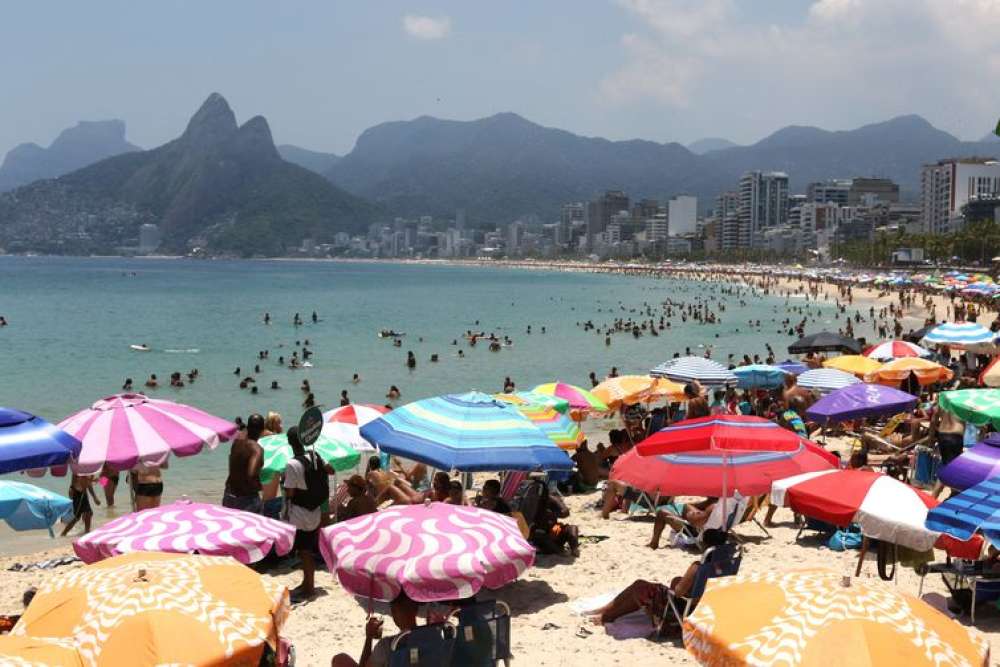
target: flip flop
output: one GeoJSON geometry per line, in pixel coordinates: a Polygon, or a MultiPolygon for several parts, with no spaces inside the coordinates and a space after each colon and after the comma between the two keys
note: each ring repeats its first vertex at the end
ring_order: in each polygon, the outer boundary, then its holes
{"type": "Polygon", "coordinates": [[[588,629],[584,626],[580,626],[575,635],[581,638],[586,638],[594,633],[588,629]]]}

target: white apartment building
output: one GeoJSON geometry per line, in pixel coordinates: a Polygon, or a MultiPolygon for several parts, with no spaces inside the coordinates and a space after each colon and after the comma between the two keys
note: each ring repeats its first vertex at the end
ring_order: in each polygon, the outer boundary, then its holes
{"type": "Polygon", "coordinates": [[[953,232],[961,225],[961,208],[972,198],[1000,195],[1000,163],[994,159],[972,157],[941,160],[934,164],[924,165],[921,177],[921,205],[924,230],[928,233],[940,234],[953,232]]]}
{"type": "Polygon", "coordinates": [[[739,192],[739,247],[755,247],[763,242],[763,233],[766,229],[785,226],[787,220],[789,179],[787,174],[779,172],[750,171],[740,179],[739,192]]]}
{"type": "Polygon", "coordinates": [[[697,215],[697,197],[689,195],[680,195],[668,200],[669,236],[686,236],[696,233],[697,215]]]}

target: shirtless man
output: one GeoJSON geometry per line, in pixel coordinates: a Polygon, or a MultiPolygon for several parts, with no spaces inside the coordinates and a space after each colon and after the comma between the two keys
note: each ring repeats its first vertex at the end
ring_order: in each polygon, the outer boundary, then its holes
{"type": "Polygon", "coordinates": [[[130,473],[134,491],[136,511],[160,507],[163,487],[161,470],[168,468],[168,462],[164,461],[159,467],[150,467],[140,463],[130,473]]]}
{"type": "MultiPolygon", "coordinates": [[[[948,411],[938,408],[934,412],[930,422],[930,433],[915,444],[930,442],[935,444],[941,459],[941,463],[943,467],[963,453],[964,441],[965,423],[948,411]]],[[[938,479],[931,492],[936,499],[945,488],[943,483],[938,479]]]]}
{"type": "Polygon", "coordinates": [[[814,395],[808,390],[797,385],[797,380],[795,375],[787,372],[784,379],[784,386],[782,390],[782,399],[786,405],[793,405],[800,406],[803,404],[806,409],[812,405],[815,401],[814,395]]]}
{"type": "Polygon", "coordinates": [[[258,442],[265,425],[265,421],[262,415],[255,413],[248,417],[246,430],[240,432],[234,440],[230,450],[228,465],[228,472],[222,504],[224,507],[258,513],[261,507],[261,489],[260,474],[263,462],[263,451],[258,442]]]}

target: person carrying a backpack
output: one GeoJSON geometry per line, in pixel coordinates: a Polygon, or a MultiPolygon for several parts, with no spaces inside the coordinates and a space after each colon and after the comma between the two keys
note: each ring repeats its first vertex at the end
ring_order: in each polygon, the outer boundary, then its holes
{"type": "Polygon", "coordinates": [[[287,438],[294,455],[286,465],[283,484],[285,499],[282,515],[284,520],[296,527],[294,546],[302,563],[303,573],[303,583],[291,591],[291,599],[295,602],[311,598],[314,593],[315,556],[318,551],[318,538],[321,521],[321,505],[329,499],[330,492],[328,475],[334,472],[312,449],[306,450],[299,438],[298,428],[294,426],[287,431],[287,438]]]}

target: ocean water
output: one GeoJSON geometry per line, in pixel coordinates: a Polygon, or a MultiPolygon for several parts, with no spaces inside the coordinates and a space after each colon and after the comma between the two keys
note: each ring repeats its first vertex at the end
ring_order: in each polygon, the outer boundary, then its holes
{"type": "MultiPolygon", "coordinates": [[[[522,390],[556,379],[588,387],[590,370],[602,378],[616,365],[621,373],[642,373],[688,347],[700,355],[699,345],[714,345],[714,357],[724,363],[728,354],[764,353],[764,342],[770,342],[781,359],[790,338],[776,332],[789,307],[803,307],[805,300],[744,296],[745,306],[714,284],[613,275],[464,266],[294,261],[199,261],[175,259],[121,259],[0,257],[0,312],[10,324],[0,332],[0,405],[22,409],[56,422],[120,388],[126,376],[133,378],[137,391],[151,372],[165,385],[172,371],[200,370],[199,380],[183,388],[160,387],[150,395],[191,404],[223,417],[275,410],[285,416],[286,426],[297,421],[304,396],[297,387],[307,377],[323,409],[339,405],[340,390],[346,389],[354,402],[385,403],[388,386],[399,386],[403,402],[442,393],[501,390],[506,375],[522,390]],[[652,303],[657,320],[663,300],[692,302],[697,298],[713,298],[727,304],[720,324],[682,323],[676,310],[670,328],[658,336],[617,334],[607,346],[603,334],[584,331],[578,323],[591,319],[599,327],[618,317],[643,319],[642,304],[652,303]],[[469,329],[510,336],[514,345],[492,353],[482,341],[472,349],[461,337],[469,329]],[[292,370],[277,364],[307,338],[314,353],[312,369],[292,370]],[[406,332],[401,348],[375,334],[384,327],[406,332]],[[258,396],[238,388],[239,378],[254,374],[260,387],[258,396]],[[418,365],[411,372],[404,362],[412,349],[418,365]],[[133,352],[130,344],[149,344],[151,352],[133,352]],[[256,359],[264,348],[271,352],[268,361],[256,359]],[[292,326],[297,311],[306,324],[292,326]],[[763,327],[747,327],[747,321],[759,319],[763,327]],[[270,326],[262,323],[265,311],[273,318],[270,326]],[[352,374],[360,373],[361,383],[351,384],[352,374]],[[275,379],[282,389],[268,388],[275,379]],[[309,321],[314,310],[320,323],[309,321]]],[[[173,459],[165,477],[165,501],[182,495],[217,500],[222,497],[227,445],[188,459],[173,459]]],[[[810,304],[819,323],[832,321],[834,306],[810,304]]],[[[34,482],[65,493],[68,480],[46,477],[34,482]]],[[[27,538],[0,531],[0,541],[14,549],[27,538]]],[[[118,502],[124,506],[128,496],[120,489],[118,502]]],[[[98,521],[106,517],[104,507],[96,509],[98,521]]]]}

